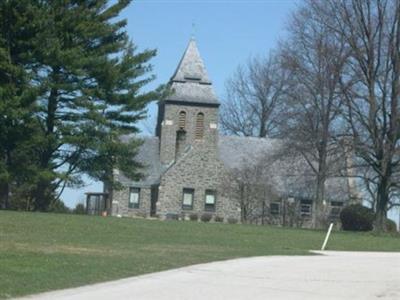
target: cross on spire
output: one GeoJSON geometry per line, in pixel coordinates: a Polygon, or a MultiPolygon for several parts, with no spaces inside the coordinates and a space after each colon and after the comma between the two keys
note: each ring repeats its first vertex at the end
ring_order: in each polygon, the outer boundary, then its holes
{"type": "Polygon", "coordinates": [[[194,21],[192,23],[192,28],[191,39],[193,39],[194,41],[195,37],[196,29],[196,25],[194,21]]]}

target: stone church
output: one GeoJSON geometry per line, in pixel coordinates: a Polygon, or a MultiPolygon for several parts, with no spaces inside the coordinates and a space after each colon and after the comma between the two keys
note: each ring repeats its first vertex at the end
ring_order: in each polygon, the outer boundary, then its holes
{"type": "MultiPolygon", "coordinates": [[[[219,134],[218,125],[219,102],[212,85],[194,39],[191,39],[175,72],[170,80],[171,94],[158,103],[158,115],[155,137],[143,137],[143,143],[136,159],[145,166],[143,180],[136,182],[128,179],[116,169],[114,175],[123,186],[123,189],[88,194],[87,208],[89,213],[97,212],[99,207],[114,216],[139,216],[143,217],[156,216],[163,219],[187,219],[195,216],[199,218],[206,214],[212,219],[241,221],[243,209],[238,191],[230,188],[233,182],[232,177],[253,162],[256,166],[259,158],[267,156],[279,149],[279,141],[249,137],[225,136],[219,134]]],[[[298,183],[295,176],[287,176],[284,170],[292,170],[295,162],[283,161],[276,166],[270,177],[279,178],[272,182],[276,191],[275,196],[268,200],[265,210],[271,217],[271,223],[282,223],[286,200],[298,203],[297,209],[302,217],[310,217],[312,208],[311,201],[305,192],[310,185],[306,182],[298,183]]],[[[342,178],[331,180],[331,199],[332,207],[342,207],[349,198],[349,191],[352,183],[347,179],[342,178]]],[[[304,173],[299,173],[297,178],[304,178],[304,173]]],[[[260,209],[255,209],[254,214],[260,214],[260,209]]],[[[125,141],[131,137],[123,136],[125,141]]]]}

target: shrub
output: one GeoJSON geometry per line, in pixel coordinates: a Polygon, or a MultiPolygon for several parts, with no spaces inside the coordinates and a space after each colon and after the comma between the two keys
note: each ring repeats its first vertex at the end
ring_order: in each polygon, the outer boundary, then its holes
{"type": "Polygon", "coordinates": [[[175,213],[167,213],[166,216],[166,220],[179,220],[179,215],[175,213]]]}
{"type": "Polygon", "coordinates": [[[212,214],[206,213],[205,213],[201,215],[201,221],[205,222],[209,222],[212,218],[212,214]]]}
{"type": "Polygon", "coordinates": [[[227,221],[228,221],[229,224],[234,224],[238,223],[238,220],[236,218],[232,217],[228,217],[227,221]]]}
{"type": "Polygon", "coordinates": [[[214,220],[216,221],[214,222],[223,222],[224,218],[220,216],[215,216],[214,220]]]}
{"type": "Polygon", "coordinates": [[[390,219],[386,219],[386,230],[389,232],[397,232],[397,225],[394,221],[390,219]]]}
{"type": "Polygon", "coordinates": [[[74,209],[73,212],[75,214],[86,214],[86,212],[84,204],[80,203],[78,203],[74,209]]]}
{"type": "Polygon", "coordinates": [[[353,204],[355,205],[350,205],[346,207],[341,211],[340,216],[341,221],[343,230],[352,231],[371,231],[373,228],[374,214],[372,209],[365,207],[360,204],[353,204]]]}
{"type": "Polygon", "coordinates": [[[189,215],[189,219],[192,221],[198,221],[198,214],[193,213],[189,215]]]}
{"type": "Polygon", "coordinates": [[[66,206],[62,200],[58,200],[49,205],[48,211],[54,213],[64,213],[66,214],[71,212],[71,210],[66,206]]]}
{"type": "Polygon", "coordinates": [[[147,214],[144,212],[138,211],[140,212],[136,212],[135,215],[136,217],[145,218],[147,217],[147,214]]]}

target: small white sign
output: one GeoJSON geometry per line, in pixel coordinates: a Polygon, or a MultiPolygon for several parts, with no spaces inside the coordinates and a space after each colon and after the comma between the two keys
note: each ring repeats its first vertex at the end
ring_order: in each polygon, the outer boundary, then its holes
{"type": "Polygon", "coordinates": [[[213,129],[217,129],[217,124],[215,123],[210,123],[210,128],[213,129]]]}
{"type": "Polygon", "coordinates": [[[206,195],[206,199],[205,202],[207,204],[215,204],[215,196],[210,194],[208,195],[206,195]]]}
{"type": "Polygon", "coordinates": [[[193,201],[193,195],[188,193],[185,193],[184,195],[183,204],[186,205],[191,206],[193,201]]]}
{"type": "Polygon", "coordinates": [[[173,121],[171,120],[165,120],[165,125],[173,125],[173,121]]]}

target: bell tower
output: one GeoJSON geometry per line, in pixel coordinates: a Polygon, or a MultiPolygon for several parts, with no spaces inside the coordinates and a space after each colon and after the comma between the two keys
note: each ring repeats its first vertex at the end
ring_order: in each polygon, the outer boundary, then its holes
{"type": "Polygon", "coordinates": [[[175,72],[169,81],[170,93],[167,97],[158,103],[158,115],[156,133],[160,140],[160,159],[163,164],[169,164],[179,159],[187,151],[192,147],[207,147],[207,151],[213,152],[217,152],[218,124],[218,108],[220,104],[216,96],[202,59],[199,53],[195,40],[192,37],[175,72]]]}

